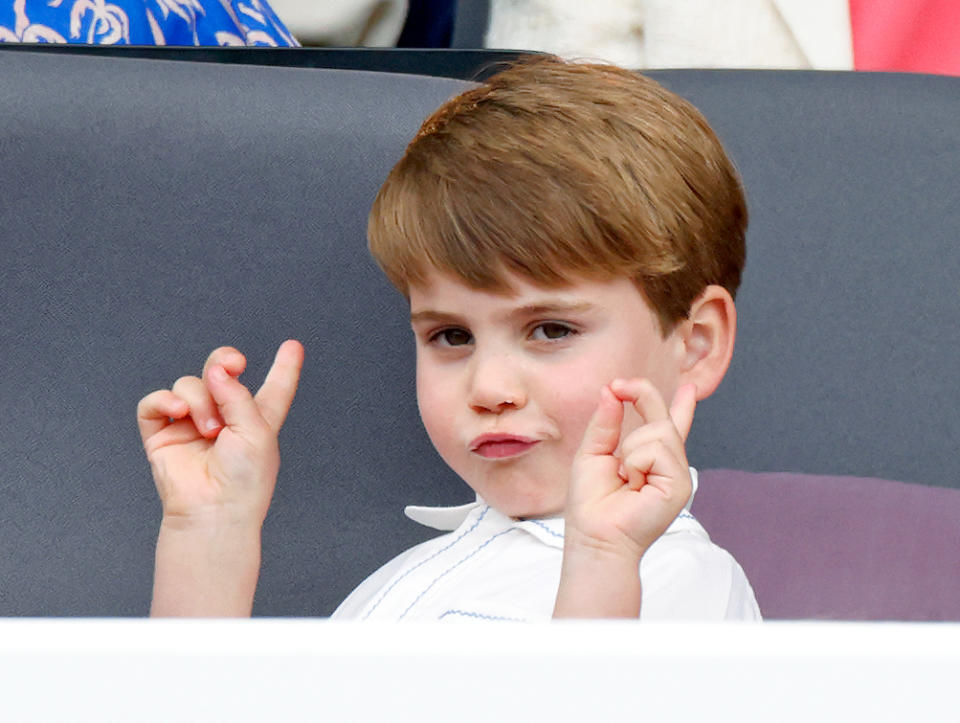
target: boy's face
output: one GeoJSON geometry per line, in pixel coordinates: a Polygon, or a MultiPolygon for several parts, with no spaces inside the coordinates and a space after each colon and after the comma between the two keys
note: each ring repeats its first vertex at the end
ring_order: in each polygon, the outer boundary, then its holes
{"type": "MultiPolygon", "coordinates": [[[[417,388],[420,413],[432,442],[446,463],[492,506],[512,517],[538,517],[563,512],[572,462],[586,426],[597,405],[601,386],[617,378],[648,377],[669,402],[678,386],[683,345],[676,331],[663,339],[655,316],[631,280],[579,281],[557,289],[546,289],[512,276],[510,295],[476,290],[447,275],[434,271],[424,284],[410,288],[411,319],[417,342],[417,388]]],[[[622,431],[624,436],[643,422],[629,406],[622,431]]]]}

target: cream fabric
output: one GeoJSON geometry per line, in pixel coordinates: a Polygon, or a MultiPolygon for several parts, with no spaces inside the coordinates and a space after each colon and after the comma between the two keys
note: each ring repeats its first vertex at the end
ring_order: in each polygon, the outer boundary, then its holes
{"type": "Polygon", "coordinates": [[[848,0],[640,0],[595,0],[587,4],[579,0],[491,0],[491,16],[485,43],[486,47],[540,50],[578,59],[599,59],[634,68],[702,67],[852,69],[852,47],[848,0]]]}
{"type": "MultiPolygon", "coordinates": [[[[409,549],[366,579],[335,611],[333,618],[371,620],[483,620],[540,621],[550,619],[558,586],[562,559],[564,522],[562,518],[519,520],[504,516],[480,499],[473,503],[453,508],[409,507],[406,512],[414,521],[451,532],[409,549]]],[[[639,567],[643,590],[641,620],[760,620],[760,612],[745,574],[730,554],[712,543],[702,525],[685,509],[646,554],[639,567]]]]}
{"type": "Polygon", "coordinates": [[[407,0],[271,0],[271,7],[303,45],[348,47],[353,46],[386,47],[395,46],[405,22],[408,6],[407,0]]]}

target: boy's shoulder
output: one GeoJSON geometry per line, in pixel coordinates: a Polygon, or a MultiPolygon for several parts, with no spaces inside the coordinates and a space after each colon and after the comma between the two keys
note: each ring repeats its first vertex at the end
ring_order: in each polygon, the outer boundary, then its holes
{"type": "Polygon", "coordinates": [[[761,620],[761,614],[751,586],[741,566],[728,551],[714,543],[700,523],[688,512],[684,512],[665,534],[649,548],[641,561],[640,572],[643,589],[641,620],[761,620]]]}

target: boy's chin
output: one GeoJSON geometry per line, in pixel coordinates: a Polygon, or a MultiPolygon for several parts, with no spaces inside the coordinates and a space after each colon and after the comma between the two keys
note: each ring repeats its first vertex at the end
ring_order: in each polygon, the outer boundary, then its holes
{"type": "Polygon", "coordinates": [[[551,500],[540,500],[536,501],[511,499],[503,500],[495,499],[491,500],[484,498],[493,507],[506,516],[517,519],[529,519],[546,518],[564,516],[564,506],[563,501],[551,500]]]}
{"type": "Polygon", "coordinates": [[[484,464],[478,469],[463,470],[460,476],[477,494],[482,500],[507,517],[522,519],[531,519],[563,516],[567,498],[566,487],[560,484],[548,484],[543,481],[543,470],[531,471],[529,464],[488,465],[484,464]]]}

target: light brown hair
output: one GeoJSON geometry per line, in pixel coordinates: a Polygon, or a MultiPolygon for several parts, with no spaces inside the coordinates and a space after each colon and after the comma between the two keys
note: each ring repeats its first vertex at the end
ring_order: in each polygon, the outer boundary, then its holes
{"type": "Polygon", "coordinates": [[[427,119],[379,191],[370,215],[368,231],[371,252],[392,283],[405,294],[435,268],[481,290],[508,291],[508,272],[545,287],[558,287],[576,278],[633,278],[657,315],[665,334],[688,313],[692,303],[707,285],[719,284],[735,296],[745,259],[746,206],[739,177],[703,116],[689,103],[640,74],[610,65],[571,63],[548,57],[515,65],[448,101],[427,119]]]}

